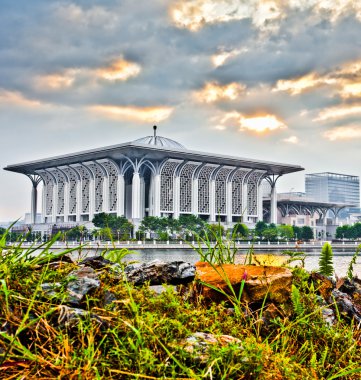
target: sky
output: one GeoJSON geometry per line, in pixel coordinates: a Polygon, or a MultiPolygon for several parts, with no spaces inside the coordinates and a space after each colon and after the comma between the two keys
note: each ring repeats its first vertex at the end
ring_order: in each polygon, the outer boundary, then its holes
{"type": "MultiPolygon", "coordinates": [[[[152,134],[152,126],[156,123],[160,135],[176,140],[189,149],[301,165],[306,171],[284,176],[278,181],[278,191],[304,191],[304,174],[327,171],[361,176],[361,2],[357,0],[212,0],[79,0],[75,1],[23,0],[0,0],[0,128],[1,134],[0,167],[27,161],[130,141],[152,134]]],[[[0,170],[0,221],[19,219],[30,210],[31,182],[26,176],[0,170]]]]}

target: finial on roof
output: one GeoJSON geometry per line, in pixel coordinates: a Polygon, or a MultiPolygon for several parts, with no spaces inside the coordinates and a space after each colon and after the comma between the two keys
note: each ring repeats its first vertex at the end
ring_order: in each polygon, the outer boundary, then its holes
{"type": "Polygon", "coordinates": [[[155,125],[153,126],[154,134],[154,138],[156,138],[157,134],[156,136],[157,126],[155,125]]]}

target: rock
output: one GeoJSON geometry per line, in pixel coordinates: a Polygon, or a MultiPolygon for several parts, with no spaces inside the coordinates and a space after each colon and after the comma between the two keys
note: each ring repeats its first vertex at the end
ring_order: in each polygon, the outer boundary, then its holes
{"type": "Polygon", "coordinates": [[[230,344],[234,344],[239,346],[239,349],[243,349],[242,346],[241,341],[237,338],[227,335],[223,335],[217,336],[213,334],[209,333],[200,332],[196,332],[188,337],[180,344],[182,348],[193,356],[194,360],[202,362],[206,362],[209,356],[209,351],[210,347],[218,345],[218,346],[223,347],[230,344]]]}
{"type": "Polygon", "coordinates": [[[331,293],[335,286],[336,285],[334,281],[330,278],[323,275],[319,273],[315,272],[311,273],[311,280],[316,283],[316,287],[319,292],[324,299],[328,300],[331,295],[331,293]]]}
{"type": "Polygon", "coordinates": [[[61,284],[59,283],[43,283],[42,285],[41,283],[41,288],[44,294],[47,298],[53,298],[58,296],[61,289],[61,284]]]}
{"type": "Polygon", "coordinates": [[[84,267],[76,271],[70,273],[68,277],[69,281],[67,285],[67,303],[72,305],[79,306],[84,299],[86,295],[87,295],[96,289],[100,287],[100,282],[97,278],[97,275],[93,268],[88,267],[84,267]]]}
{"type": "Polygon", "coordinates": [[[69,328],[74,328],[78,326],[80,320],[83,320],[89,318],[94,321],[100,326],[105,326],[106,324],[98,315],[82,309],[78,308],[69,307],[65,305],[61,305],[58,311],[58,321],[57,321],[60,326],[65,326],[69,328]]]}
{"type": "Polygon", "coordinates": [[[128,265],[124,270],[125,275],[127,280],[135,285],[142,285],[148,282],[151,285],[157,285],[168,284],[175,285],[188,283],[194,280],[195,273],[195,269],[194,265],[182,261],[164,262],[157,260],[155,260],[148,263],[136,264],[128,265]]]}
{"type": "Polygon", "coordinates": [[[218,288],[228,294],[232,294],[228,283],[229,282],[237,295],[243,282],[245,282],[241,300],[248,303],[264,301],[263,300],[267,294],[268,300],[278,303],[286,302],[290,297],[292,281],[292,273],[289,269],[281,267],[244,265],[228,264],[213,267],[209,264],[204,262],[197,262],[196,267],[197,293],[203,296],[206,301],[220,302],[228,298],[213,288],[218,288]]]}
{"type": "Polygon", "coordinates": [[[347,294],[340,291],[341,290],[334,289],[331,294],[332,297],[330,297],[330,302],[336,302],[338,309],[345,314],[350,317],[353,318],[359,323],[361,322],[361,308],[356,304],[354,304],[352,297],[347,294]]]}
{"type": "MultiPolygon", "coordinates": [[[[165,292],[167,292],[167,287],[165,287],[162,285],[153,285],[148,288],[156,293],[155,294],[159,295],[165,292]]],[[[168,285],[168,287],[171,286],[174,292],[176,292],[176,286],[173,285],[168,285]]]]}
{"type": "Polygon", "coordinates": [[[102,269],[108,266],[113,264],[110,260],[106,259],[102,256],[98,255],[99,256],[94,256],[88,257],[83,260],[80,263],[79,261],[79,265],[81,265],[93,268],[94,269],[102,269]]]}
{"type": "Polygon", "coordinates": [[[330,308],[325,308],[323,309],[322,310],[322,316],[326,324],[330,325],[328,326],[332,326],[335,324],[336,320],[335,312],[330,308]]]}

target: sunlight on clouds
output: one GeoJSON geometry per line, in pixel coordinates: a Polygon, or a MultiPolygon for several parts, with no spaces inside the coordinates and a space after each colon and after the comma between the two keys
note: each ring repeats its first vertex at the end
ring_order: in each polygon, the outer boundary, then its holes
{"type": "Polygon", "coordinates": [[[357,126],[342,126],[340,127],[336,127],[323,133],[323,136],[331,141],[344,140],[361,139],[361,127],[357,126]]]}
{"type": "Polygon", "coordinates": [[[286,91],[293,95],[297,95],[309,89],[325,84],[332,84],[336,82],[334,79],[330,79],[318,77],[315,73],[311,73],[304,76],[298,78],[287,80],[280,80],[276,82],[276,87],[271,90],[276,92],[281,91],[286,91]]]}
{"type": "Polygon", "coordinates": [[[242,48],[244,49],[236,49],[229,51],[223,51],[214,55],[211,56],[211,60],[213,64],[215,67],[219,67],[225,64],[227,60],[228,60],[239,55],[243,53],[245,53],[249,50],[246,48],[242,48]]]}
{"type": "Polygon", "coordinates": [[[72,86],[75,80],[77,74],[79,70],[74,69],[70,69],[61,73],[57,73],[42,75],[35,77],[34,81],[35,87],[41,89],[58,90],[70,87],[72,86]]]}
{"type": "Polygon", "coordinates": [[[124,60],[125,59],[121,58],[120,59],[112,63],[110,66],[101,68],[96,71],[97,75],[98,76],[106,80],[113,81],[118,81],[116,80],[124,81],[139,74],[141,70],[141,66],[136,63],[124,60]]]}
{"type": "Polygon", "coordinates": [[[238,0],[222,0],[218,1],[210,0],[191,0],[186,2],[179,1],[171,8],[170,13],[173,20],[177,27],[186,28],[192,31],[196,31],[200,29],[205,25],[245,19],[250,18],[254,26],[260,29],[264,29],[271,30],[279,26],[273,22],[283,17],[281,9],[277,1],[269,0],[256,0],[248,2],[241,2],[238,0]]]}
{"type": "Polygon", "coordinates": [[[243,85],[235,82],[225,85],[221,85],[216,82],[210,82],[205,85],[204,88],[197,92],[195,94],[196,99],[201,102],[210,103],[225,100],[234,100],[238,98],[244,92],[246,87],[243,85]]]}
{"type": "Polygon", "coordinates": [[[174,109],[171,107],[146,107],[124,106],[103,106],[100,105],[91,107],[90,108],[92,111],[103,114],[104,116],[116,119],[124,119],[143,122],[159,122],[168,119],[172,113],[174,109]]]}
{"type": "Polygon", "coordinates": [[[357,97],[361,97],[361,82],[359,83],[355,83],[345,84],[342,89],[341,88],[340,95],[344,98],[357,97]]]}
{"type": "Polygon", "coordinates": [[[192,0],[186,1],[178,0],[170,10],[171,17],[178,28],[186,28],[192,31],[197,31],[207,24],[212,24],[240,20],[248,18],[252,20],[252,24],[261,31],[277,31],[280,25],[281,20],[285,18],[290,10],[307,10],[312,11],[314,17],[320,20],[327,19],[333,22],[337,21],[341,16],[353,14],[361,21],[361,2],[353,0],[287,0],[283,1],[279,0],[254,0],[243,2],[236,0],[192,0]]]}
{"type": "Polygon", "coordinates": [[[28,99],[24,95],[19,92],[2,90],[0,88],[0,106],[3,105],[7,106],[10,105],[21,107],[30,108],[38,108],[45,105],[45,104],[40,102],[40,101],[28,99]]]}
{"type": "Polygon", "coordinates": [[[282,139],[282,141],[290,144],[298,144],[299,142],[299,138],[296,136],[290,136],[290,137],[282,139]]]}
{"type": "Polygon", "coordinates": [[[260,134],[283,129],[287,129],[287,126],[274,115],[268,115],[252,116],[250,117],[236,111],[228,112],[220,119],[218,126],[230,127],[235,126],[239,127],[239,131],[247,131],[254,132],[260,134]]]}
{"type": "Polygon", "coordinates": [[[360,97],[361,95],[361,64],[360,60],[355,62],[347,63],[323,75],[319,75],[315,73],[310,73],[302,77],[285,80],[278,80],[272,91],[276,92],[279,91],[285,91],[293,95],[298,95],[306,91],[326,85],[332,86],[333,93],[337,94],[343,98],[360,97]]]}
{"type": "Polygon", "coordinates": [[[322,122],[351,116],[360,115],[361,117],[361,106],[355,105],[356,106],[343,105],[327,108],[320,112],[317,118],[313,119],[313,121],[320,121],[322,122]]]}

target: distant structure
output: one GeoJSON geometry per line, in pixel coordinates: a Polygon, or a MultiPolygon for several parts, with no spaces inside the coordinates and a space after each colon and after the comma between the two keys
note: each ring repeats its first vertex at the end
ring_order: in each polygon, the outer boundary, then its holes
{"type": "Polygon", "coordinates": [[[5,170],[20,173],[28,176],[32,183],[31,224],[36,221],[38,184],[43,182],[42,209],[42,224],[57,224],[86,222],[91,221],[95,214],[103,212],[125,216],[137,226],[144,216],[164,216],[177,218],[182,214],[192,214],[197,215],[210,222],[219,220],[228,225],[240,220],[246,223],[253,224],[262,219],[263,213],[261,184],[263,180],[267,180],[271,187],[270,219],[276,222],[277,207],[276,182],[281,175],[304,170],[299,166],[186,150],[184,146],[173,140],[157,135],[157,128],[155,125],[153,135],[130,142],[21,164],[7,166],[5,170]]]}
{"type": "Polygon", "coordinates": [[[347,175],[328,172],[319,173],[306,174],[305,185],[306,196],[320,202],[326,202],[351,205],[356,207],[360,207],[360,182],[358,176],[347,175]]]}

